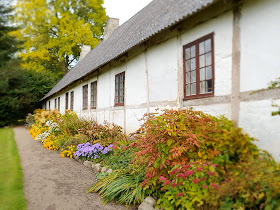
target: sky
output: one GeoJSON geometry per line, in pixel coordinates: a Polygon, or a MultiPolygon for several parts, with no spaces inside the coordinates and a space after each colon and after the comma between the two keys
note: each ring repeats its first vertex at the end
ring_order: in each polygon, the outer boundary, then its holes
{"type": "Polygon", "coordinates": [[[106,10],[107,16],[114,18],[119,18],[120,20],[120,25],[127,21],[130,18],[147,5],[153,0],[104,0],[104,6],[106,10]]]}

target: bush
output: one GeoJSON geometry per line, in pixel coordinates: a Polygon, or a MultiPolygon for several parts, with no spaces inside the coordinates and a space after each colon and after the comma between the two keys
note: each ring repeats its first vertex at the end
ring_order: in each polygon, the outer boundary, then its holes
{"type": "Polygon", "coordinates": [[[210,192],[211,198],[210,195],[207,199],[207,202],[216,208],[220,206],[223,209],[280,209],[280,169],[279,164],[276,164],[274,160],[266,153],[262,153],[260,157],[254,160],[250,160],[246,162],[240,162],[233,168],[229,171],[225,177],[224,181],[221,182],[219,188],[215,190],[211,190],[210,192]]]}
{"type": "MultiPolygon", "coordinates": [[[[176,167],[182,168],[192,162],[200,163],[211,162],[211,164],[215,164],[218,175],[222,177],[238,163],[246,160],[253,159],[258,156],[258,149],[252,142],[254,139],[243,133],[240,128],[235,127],[233,123],[224,117],[216,118],[199,111],[195,111],[191,109],[184,110],[163,110],[163,113],[159,115],[158,113],[148,114],[144,117],[145,122],[137,132],[136,141],[129,146],[137,149],[135,161],[140,164],[147,164],[145,179],[142,185],[145,189],[160,189],[160,177],[164,177],[168,180],[172,179],[170,172],[176,167]]],[[[195,194],[191,197],[188,197],[193,209],[196,208],[198,203],[201,203],[203,199],[199,194],[195,194]]],[[[185,179],[186,185],[191,184],[185,191],[185,196],[189,192],[187,189],[199,186],[191,182],[193,180],[185,179]]],[[[165,198],[171,196],[170,191],[162,191],[160,197],[165,198]]],[[[182,203],[173,201],[171,206],[179,208],[183,208],[182,203]]],[[[159,201],[159,207],[166,208],[165,203],[159,201]]],[[[201,192],[206,191],[200,187],[201,192]]],[[[173,200],[176,200],[173,194],[173,200]]]]}

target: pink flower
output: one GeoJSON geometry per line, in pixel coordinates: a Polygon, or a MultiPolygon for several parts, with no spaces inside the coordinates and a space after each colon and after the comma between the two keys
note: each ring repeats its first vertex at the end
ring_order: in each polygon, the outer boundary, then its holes
{"type": "Polygon", "coordinates": [[[170,181],[168,180],[166,180],[164,184],[165,186],[170,184],[170,181]]]}
{"type": "Polygon", "coordinates": [[[176,195],[174,196],[177,197],[185,195],[184,194],[184,192],[182,192],[176,195]]]}
{"type": "Polygon", "coordinates": [[[207,188],[207,186],[205,185],[201,186],[204,188],[207,188]]]}
{"type": "Polygon", "coordinates": [[[213,183],[212,182],[210,186],[214,188],[214,189],[218,189],[219,186],[217,184],[213,183]]]}
{"type": "Polygon", "coordinates": [[[178,183],[177,182],[177,186],[179,186],[183,184],[182,182],[178,183]]]}
{"type": "Polygon", "coordinates": [[[165,163],[169,164],[171,162],[169,160],[165,160],[165,163]]]}
{"type": "Polygon", "coordinates": [[[193,179],[193,183],[199,183],[200,180],[198,178],[194,178],[196,179],[193,179]]]}
{"type": "Polygon", "coordinates": [[[176,185],[176,183],[172,183],[171,186],[173,189],[176,185]]]}
{"type": "Polygon", "coordinates": [[[201,181],[205,181],[206,179],[207,178],[203,177],[202,176],[201,181]]]}
{"type": "Polygon", "coordinates": [[[192,166],[188,165],[184,165],[183,168],[190,168],[192,166]]]}
{"type": "Polygon", "coordinates": [[[196,171],[201,171],[203,169],[201,168],[196,168],[196,171]]]}
{"type": "Polygon", "coordinates": [[[180,177],[184,178],[186,176],[182,173],[180,173],[175,177],[179,178],[180,177]]]}
{"type": "Polygon", "coordinates": [[[196,162],[189,162],[189,165],[196,164],[196,162]]]}
{"type": "Polygon", "coordinates": [[[212,164],[212,167],[216,168],[217,164],[212,164]]]}
{"type": "Polygon", "coordinates": [[[215,172],[210,172],[212,171],[208,172],[209,175],[215,175],[215,172]]]}
{"type": "Polygon", "coordinates": [[[158,180],[163,181],[167,180],[165,177],[161,176],[160,176],[160,179],[158,180]]]}
{"type": "Polygon", "coordinates": [[[193,174],[194,172],[195,171],[189,170],[185,172],[185,175],[188,176],[193,174]]]}
{"type": "Polygon", "coordinates": [[[227,182],[228,182],[232,181],[229,179],[224,180],[227,182]]]}

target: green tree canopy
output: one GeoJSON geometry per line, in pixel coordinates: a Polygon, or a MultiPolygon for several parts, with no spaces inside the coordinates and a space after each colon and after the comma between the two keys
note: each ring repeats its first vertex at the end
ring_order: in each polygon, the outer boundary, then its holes
{"type": "Polygon", "coordinates": [[[82,45],[89,45],[93,48],[99,43],[102,37],[103,31],[107,18],[103,5],[103,0],[17,0],[14,22],[23,27],[11,34],[24,42],[20,56],[23,61],[22,66],[26,69],[32,69],[37,71],[46,70],[51,70],[52,72],[66,74],[71,65],[77,61],[80,53],[80,49],[82,45]]]}
{"type": "Polygon", "coordinates": [[[2,66],[11,59],[12,55],[18,50],[17,46],[18,42],[12,37],[8,33],[12,31],[17,29],[9,24],[9,18],[11,14],[12,10],[10,7],[5,7],[1,0],[0,3],[0,66],[2,66]]]}

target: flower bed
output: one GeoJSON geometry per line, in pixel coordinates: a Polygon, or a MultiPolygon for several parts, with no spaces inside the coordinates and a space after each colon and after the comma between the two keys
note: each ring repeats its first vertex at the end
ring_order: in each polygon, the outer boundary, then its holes
{"type": "Polygon", "coordinates": [[[62,157],[76,158],[94,163],[98,163],[105,168],[113,169],[112,173],[102,172],[98,174],[99,182],[90,188],[87,192],[98,192],[104,198],[103,203],[113,200],[128,205],[141,203],[145,197],[151,195],[157,199],[156,206],[163,209],[217,209],[222,208],[231,209],[275,209],[280,208],[280,174],[279,165],[266,153],[260,150],[253,144],[254,140],[246,134],[239,128],[235,127],[233,123],[224,117],[215,117],[190,109],[185,110],[164,110],[160,113],[145,114],[143,125],[133,134],[128,137],[123,134],[121,127],[111,124],[100,125],[93,121],[79,118],[72,112],[67,112],[64,116],[55,111],[36,110],[34,115],[29,115],[28,120],[35,123],[29,126],[32,137],[42,142],[45,148],[55,150],[60,150],[62,157]]]}

